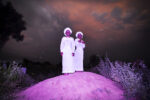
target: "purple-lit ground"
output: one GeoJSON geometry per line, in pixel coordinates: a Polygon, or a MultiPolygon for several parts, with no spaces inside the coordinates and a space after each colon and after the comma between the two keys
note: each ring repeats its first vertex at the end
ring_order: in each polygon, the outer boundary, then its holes
{"type": "Polygon", "coordinates": [[[23,91],[22,91],[16,95],[18,96],[17,100],[61,100],[59,99],[64,100],[120,100],[124,99],[123,95],[124,91],[119,88],[114,82],[100,75],[94,73],[88,72],[75,72],[75,73],[68,75],[62,75],[52,78],[42,81],[33,86],[30,87],[23,91]]]}

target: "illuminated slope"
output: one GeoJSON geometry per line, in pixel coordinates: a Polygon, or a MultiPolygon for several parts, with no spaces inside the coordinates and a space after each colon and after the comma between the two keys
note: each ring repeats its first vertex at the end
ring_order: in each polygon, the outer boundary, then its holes
{"type": "Polygon", "coordinates": [[[119,100],[123,99],[123,91],[112,81],[100,75],[94,73],[88,72],[75,72],[74,74],[66,75],[62,75],[52,78],[50,78],[41,82],[40,82],[33,86],[23,91],[18,94],[18,100],[96,100],[119,100]]]}

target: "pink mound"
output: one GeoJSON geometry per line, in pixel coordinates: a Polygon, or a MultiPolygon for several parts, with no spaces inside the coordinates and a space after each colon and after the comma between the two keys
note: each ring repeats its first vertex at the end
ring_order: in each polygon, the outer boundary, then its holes
{"type": "Polygon", "coordinates": [[[75,72],[75,73],[68,75],[62,75],[52,78],[48,79],[38,83],[35,85],[23,91],[16,95],[18,96],[17,100],[120,100],[124,99],[123,95],[123,91],[112,81],[100,75],[94,73],[88,72],[75,72]]]}

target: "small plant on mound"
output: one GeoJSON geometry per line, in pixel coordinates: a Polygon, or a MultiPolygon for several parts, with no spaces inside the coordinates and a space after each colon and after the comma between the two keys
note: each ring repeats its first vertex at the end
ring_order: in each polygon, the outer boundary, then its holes
{"type": "Polygon", "coordinates": [[[148,95],[147,91],[149,91],[150,89],[150,80],[148,79],[149,77],[147,76],[149,72],[149,71],[145,72],[147,71],[145,70],[149,70],[141,60],[138,63],[136,62],[133,63],[129,62],[128,63],[119,61],[111,62],[107,56],[105,59],[100,59],[100,61],[98,65],[91,70],[96,72],[100,74],[119,83],[122,85],[123,89],[125,89],[125,94],[127,98],[136,97],[141,97],[142,99],[149,98],[148,95]]]}

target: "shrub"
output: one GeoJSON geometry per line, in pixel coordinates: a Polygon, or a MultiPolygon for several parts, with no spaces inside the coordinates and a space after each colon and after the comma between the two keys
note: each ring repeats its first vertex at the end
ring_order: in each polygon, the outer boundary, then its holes
{"type": "Polygon", "coordinates": [[[117,61],[111,62],[107,56],[105,59],[100,59],[100,60],[99,64],[92,69],[92,71],[96,71],[95,72],[100,74],[119,83],[120,83],[125,91],[125,94],[127,98],[133,97],[136,96],[141,97],[143,99],[148,98],[148,97],[149,94],[146,92],[150,90],[150,79],[147,78],[149,78],[148,75],[150,75],[148,72],[150,71],[145,72],[145,70],[149,70],[141,59],[137,64],[137,62],[131,63],[132,62],[127,62],[117,61]],[[146,78],[145,80],[143,79],[146,78]]]}
{"type": "Polygon", "coordinates": [[[34,80],[27,74],[26,73],[26,69],[27,71],[26,67],[22,67],[22,65],[14,61],[10,63],[6,66],[5,62],[1,63],[0,61],[0,100],[12,100],[13,96],[12,94],[17,90],[23,89],[23,88],[31,85],[34,84],[34,80]]]}

